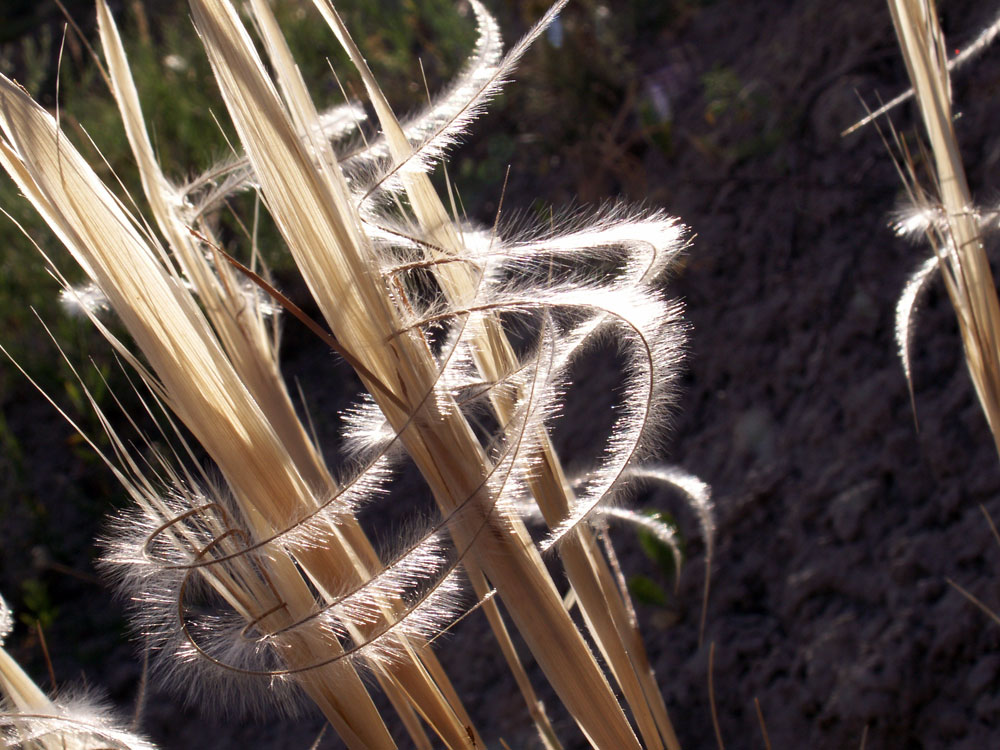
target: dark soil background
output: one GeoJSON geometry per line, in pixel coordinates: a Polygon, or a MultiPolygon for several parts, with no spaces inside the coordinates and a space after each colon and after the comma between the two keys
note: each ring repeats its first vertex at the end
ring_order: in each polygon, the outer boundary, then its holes
{"type": "MultiPolygon", "coordinates": [[[[714,692],[722,734],[728,749],[763,748],[756,698],[774,748],[987,748],[1000,746],[1000,627],[948,585],[951,579],[996,609],[1000,550],[980,507],[1000,520],[1000,465],[969,381],[946,293],[936,283],[924,302],[913,343],[917,430],[893,337],[894,306],[906,278],[930,250],[903,244],[886,227],[902,191],[889,156],[873,128],[842,139],[840,131],[864,114],[859,95],[872,105],[906,87],[887,9],[877,2],[665,0],[622,8],[586,1],[568,8],[560,29],[539,42],[522,75],[454,159],[453,174],[477,217],[491,221],[505,164],[512,165],[504,206],[538,214],[539,206],[590,205],[617,198],[669,209],[691,226],[695,242],[667,288],[684,301],[692,328],[673,428],[662,455],[711,483],[717,507],[717,547],[704,643],[698,644],[703,548],[695,518],[667,493],[643,495],[639,503],[673,511],[689,544],[680,586],[664,605],[639,604],[642,630],[684,748],[714,748],[708,684],[710,644],[714,644],[714,692]]],[[[93,577],[93,543],[113,486],[42,401],[20,382],[0,396],[4,417],[28,469],[0,477],[0,587],[18,609],[42,615],[58,681],[99,685],[126,713],[132,710],[142,666],[126,636],[120,607],[93,577]]],[[[166,748],[306,748],[321,730],[322,718],[225,721],[155,689],[148,698],[141,727],[166,748]]],[[[485,736],[517,748],[534,746],[527,716],[477,616],[459,626],[440,651],[485,736]]],[[[998,187],[1000,54],[992,52],[954,80],[958,131],[974,193],[980,202],[995,202],[998,187]]],[[[616,378],[608,356],[595,356],[570,398],[556,436],[568,463],[582,466],[597,450],[616,378]]],[[[349,396],[351,376],[306,335],[288,325],[285,348],[288,375],[302,379],[324,439],[334,440],[337,411],[349,396]]],[[[959,48],[995,16],[991,3],[955,0],[940,9],[951,46],[959,48]]],[[[21,626],[11,639],[12,650],[43,684],[49,684],[36,633],[21,626]]],[[[661,577],[629,531],[614,536],[625,571],[661,577]]],[[[525,2],[503,7],[501,25],[512,39],[545,5],[525,2]]],[[[908,106],[892,116],[901,133],[916,133],[908,106]]],[[[550,709],[574,747],[573,730],[549,698],[550,709]]]]}

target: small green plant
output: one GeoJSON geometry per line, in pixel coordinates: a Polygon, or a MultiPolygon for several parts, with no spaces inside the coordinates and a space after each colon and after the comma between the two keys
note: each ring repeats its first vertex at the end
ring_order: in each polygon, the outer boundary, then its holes
{"type": "Polygon", "coordinates": [[[48,588],[43,581],[36,579],[29,579],[22,582],[21,587],[21,595],[25,610],[19,616],[22,623],[32,627],[40,627],[44,630],[52,625],[59,613],[58,607],[54,602],[48,588]]]}

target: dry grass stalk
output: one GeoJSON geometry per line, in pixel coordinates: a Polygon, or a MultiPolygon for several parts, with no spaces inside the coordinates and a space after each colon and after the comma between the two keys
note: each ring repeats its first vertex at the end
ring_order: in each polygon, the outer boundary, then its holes
{"type": "Polygon", "coordinates": [[[979,218],[970,194],[952,122],[951,90],[945,44],[932,0],[890,0],[889,4],[897,34],[927,134],[934,165],[935,195],[930,199],[917,182],[911,163],[904,177],[919,215],[926,216],[940,206],[941,217],[923,224],[935,251],[936,260],[923,265],[913,277],[902,299],[897,317],[897,331],[908,379],[909,371],[907,347],[910,315],[919,290],[935,266],[940,269],[958,319],[966,359],[975,389],[1000,453],[1000,307],[984,246],[979,218]]]}
{"type": "MultiPolygon", "coordinates": [[[[179,469],[151,445],[153,469],[136,460],[103,415],[115,453],[107,459],[140,509],[122,520],[108,557],[138,601],[137,615],[161,652],[160,669],[177,670],[177,658],[196,663],[207,679],[259,678],[267,689],[297,685],[315,702],[350,748],[395,746],[357,671],[368,668],[391,699],[416,746],[430,747],[425,724],[450,748],[483,744],[427,642],[457,617],[460,567],[473,585],[547,747],[559,743],[530,685],[490,591],[495,588],[528,647],[582,731],[596,748],[639,748],[638,739],[526,531],[520,509],[532,500],[551,530],[543,548],[558,548],[588,628],[632,712],[643,742],[650,748],[678,746],[627,599],[587,521],[621,493],[646,451],[677,362],[676,308],[662,299],[653,282],[683,245],[682,228],[663,214],[610,209],[594,219],[515,240],[468,227],[449,214],[426,174],[506,78],[515,63],[564,3],[557,3],[522,42],[502,57],[495,21],[473,0],[481,40],[455,86],[415,120],[400,124],[331,4],[314,2],[359,71],[383,132],[374,141],[343,152],[340,141],[364,115],[355,105],[317,113],[266,1],[252,0],[249,9],[274,72],[270,75],[229,0],[191,0],[192,14],[244,152],[184,187],[169,182],[155,160],[120,39],[104,0],[98,0],[99,24],[113,88],[159,233],[167,245],[104,186],[44,111],[16,84],[0,79],[0,161],[50,224],[132,336],[144,362],[87,310],[124,359],[140,374],[154,401],[176,415],[216,464],[225,482],[210,482],[202,469],[179,469]],[[260,193],[336,340],[373,398],[356,416],[361,472],[336,482],[296,414],[278,369],[272,303],[226,260],[206,216],[229,194],[252,187],[260,193]],[[574,484],[564,474],[545,429],[572,358],[595,338],[617,333],[630,357],[625,409],[597,469],[574,484]],[[421,470],[443,517],[388,558],[378,556],[354,516],[388,480],[391,448],[400,443],[421,470]],[[503,330],[501,312],[534,323],[539,340],[528,354],[517,354],[503,330]],[[469,418],[485,401],[500,430],[484,439],[469,418]],[[593,279],[584,267],[597,260],[619,268],[593,279]],[[188,606],[195,601],[216,607],[216,615],[198,617],[188,606]],[[552,270],[580,258],[583,269],[552,270]],[[443,327],[448,336],[436,345],[432,333],[443,327]]],[[[707,494],[699,502],[706,533],[712,530],[707,494]]]]}
{"type": "MultiPolygon", "coordinates": [[[[591,633],[636,715],[642,736],[650,748],[666,746],[677,748],[678,744],[635,626],[628,614],[627,607],[590,529],[578,524],[571,511],[576,504],[562,467],[544,430],[531,437],[538,443],[529,459],[536,467],[528,479],[531,492],[547,524],[562,537],[560,553],[591,633]]],[[[446,262],[464,255],[463,241],[426,173],[406,169],[407,163],[418,157],[367,66],[333,8],[320,0],[315,1],[356,65],[377,112],[391,154],[420,228],[428,240],[424,253],[449,303],[459,309],[474,304],[479,286],[476,269],[468,264],[446,262]]],[[[485,382],[497,382],[520,366],[496,313],[488,313],[467,323],[476,369],[485,382]]],[[[481,86],[484,91],[497,84],[503,72],[510,69],[527,47],[566,4],[566,0],[555,3],[546,15],[481,86]]],[[[502,425],[515,418],[516,404],[525,394],[495,389],[489,396],[495,416],[502,425]]]]}

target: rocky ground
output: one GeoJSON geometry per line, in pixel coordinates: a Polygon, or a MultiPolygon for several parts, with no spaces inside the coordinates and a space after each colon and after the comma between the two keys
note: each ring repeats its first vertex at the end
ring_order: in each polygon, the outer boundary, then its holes
{"type": "MultiPolygon", "coordinates": [[[[704,643],[698,641],[704,549],[694,517],[667,494],[645,494],[640,503],[675,511],[689,545],[679,588],[665,605],[639,605],[640,619],[660,682],[684,748],[714,747],[708,683],[710,644],[714,644],[714,693],[722,736],[729,750],[764,747],[755,699],[774,748],[988,748],[1000,741],[1000,627],[960,595],[952,581],[997,608],[1000,550],[982,510],[1000,520],[1000,466],[966,372],[947,295],[936,283],[922,306],[913,346],[917,428],[893,338],[894,305],[907,276],[930,251],[895,239],[886,223],[901,197],[901,185],[879,136],[871,127],[844,139],[839,132],[863,114],[859,96],[871,105],[902,90],[905,77],[886,8],[870,2],[691,0],[660,8],[619,10],[584,2],[566,12],[563,41],[550,35],[511,94],[476,128],[479,136],[456,156],[456,173],[472,174],[474,163],[512,163],[505,205],[530,211],[539,204],[588,204],[618,197],[668,209],[691,226],[695,241],[667,288],[685,303],[691,328],[684,379],[664,456],[712,484],[717,510],[716,550],[704,643]],[[601,64],[587,57],[588,48],[608,55],[601,64]]],[[[92,575],[95,492],[105,489],[39,400],[17,391],[3,401],[4,414],[26,455],[39,456],[43,471],[27,480],[34,510],[8,494],[0,499],[2,583],[8,587],[41,577],[55,612],[49,633],[57,674],[104,686],[113,700],[130,711],[141,667],[122,633],[122,618],[102,587],[79,577],[92,575]]],[[[322,728],[321,719],[231,723],[190,710],[174,697],[152,693],[142,726],[165,747],[305,748],[322,728]]],[[[486,737],[504,737],[513,748],[532,746],[525,715],[478,623],[470,618],[441,649],[486,737]]],[[[999,54],[994,51],[954,80],[958,133],[976,199],[988,203],[997,196],[999,54]]],[[[570,463],[582,464],[601,435],[593,427],[613,401],[614,376],[595,357],[594,370],[581,374],[556,437],[570,463]]],[[[287,332],[287,372],[302,379],[317,414],[329,414],[345,402],[330,382],[347,376],[303,335],[287,332]]],[[[969,0],[954,0],[941,8],[950,43],[957,49],[992,19],[997,9],[969,0]]],[[[657,575],[631,533],[614,536],[625,571],[657,575]]],[[[44,671],[35,639],[22,628],[20,655],[44,671]]],[[[513,28],[539,10],[526,3],[501,18],[513,28]]],[[[901,133],[915,133],[911,112],[904,106],[893,118],[901,133]]],[[[476,212],[487,221],[495,209],[484,189],[476,212]]]]}

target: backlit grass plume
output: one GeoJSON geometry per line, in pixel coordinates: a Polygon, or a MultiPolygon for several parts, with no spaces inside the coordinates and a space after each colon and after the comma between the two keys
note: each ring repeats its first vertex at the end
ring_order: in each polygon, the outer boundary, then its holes
{"type": "MultiPolygon", "coordinates": [[[[685,243],[683,227],[664,213],[609,205],[592,216],[570,215],[539,230],[484,229],[456,219],[427,175],[510,75],[515,63],[566,2],[557,2],[521,42],[503,55],[497,24],[478,1],[470,0],[479,34],[469,62],[452,85],[419,116],[400,123],[332,5],[313,2],[360,75],[379,130],[368,132],[363,107],[351,102],[325,113],[317,112],[266,0],[251,0],[247,8],[267,63],[229,0],[191,0],[191,12],[240,143],[230,159],[183,185],[162,174],[150,142],[118,32],[104,0],[98,0],[98,21],[111,82],[154,222],[148,225],[104,185],[47,114],[15,82],[0,79],[0,161],[90,279],[84,288],[65,287],[63,299],[90,317],[143,382],[149,414],[156,417],[174,448],[158,447],[149,436],[139,457],[102,414],[113,447],[106,459],[135,500],[134,510],[119,517],[107,542],[106,564],[132,602],[137,628],[154,647],[156,670],[212,699],[223,696],[239,706],[305,695],[318,705],[349,748],[396,746],[371,697],[363,671],[386,693],[415,746],[480,747],[484,744],[428,643],[473,605],[481,605],[546,747],[560,744],[515,651],[498,599],[560,699],[592,745],[599,748],[678,747],[626,594],[591,526],[637,482],[677,473],[637,470],[656,442],[679,359],[678,307],[662,297],[657,281],[685,243]],[[281,307],[311,327],[352,365],[368,392],[348,418],[351,459],[334,475],[296,413],[278,368],[276,311],[281,307]],[[577,355],[612,338],[628,363],[617,421],[591,472],[567,478],[547,434],[577,355]],[[300,271],[328,328],[310,320],[266,281],[253,258],[243,265],[222,248],[211,219],[226,199],[244,189],[257,192],[300,271]],[[389,550],[376,550],[356,519],[363,505],[402,501],[387,493],[402,452],[420,469],[441,515],[389,550]],[[540,555],[550,549],[561,558],[590,640],[578,629],[540,555]],[[549,529],[537,546],[523,525],[527,506],[549,529]],[[102,322],[102,308],[115,313],[133,341],[124,343],[102,322]],[[185,436],[193,437],[217,467],[217,476],[201,468],[185,436]]],[[[698,511],[709,536],[712,511],[703,485],[697,484],[698,511]]]]}
{"type": "MultiPolygon", "coordinates": [[[[909,345],[912,316],[921,291],[937,270],[941,274],[957,317],[967,364],[977,395],[1000,452],[1000,307],[982,236],[996,222],[993,212],[980,210],[973,204],[953,126],[950,72],[944,39],[933,0],[890,0],[889,4],[900,45],[928,137],[932,187],[928,189],[922,185],[909,154],[904,152],[900,171],[913,205],[901,214],[895,225],[899,234],[924,235],[935,252],[911,277],[897,306],[896,323],[897,339],[906,377],[912,391],[909,345]]],[[[995,22],[969,47],[970,55],[992,42],[1000,31],[1000,22],[995,22]]]]}

